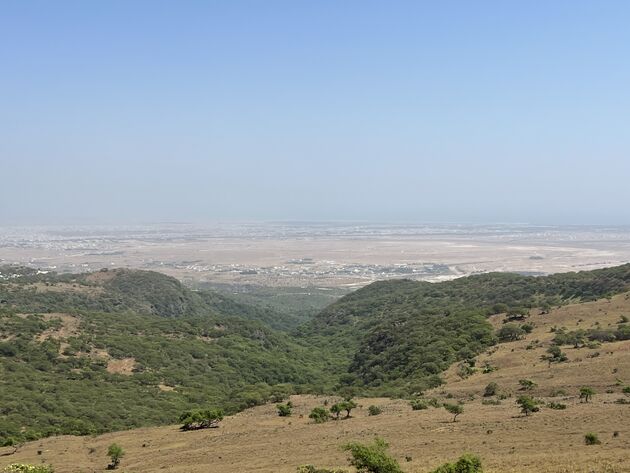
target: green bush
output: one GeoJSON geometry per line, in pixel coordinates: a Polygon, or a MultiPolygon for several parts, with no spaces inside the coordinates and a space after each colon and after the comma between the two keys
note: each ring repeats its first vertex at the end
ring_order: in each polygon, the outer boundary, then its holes
{"type": "Polygon", "coordinates": [[[48,465],[35,465],[15,463],[6,467],[3,471],[3,473],[54,473],[53,467],[48,465]]]}
{"type": "Polygon", "coordinates": [[[289,403],[285,404],[277,404],[276,406],[278,415],[281,417],[286,417],[291,416],[292,412],[292,405],[289,403]]]}
{"type": "Polygon", "coordinates": [[[470,454],[464,454],[454,463],[447,463],[430,472],[432,473],[483,473],[481,461],[477,456],[470,454]]]}
{"type": "Polygon", "coordinates": [[[116,469],[119,465],[122,458],[125,454],[124,450],[118,444],[114,443],[108,447],[107,455],[110,457],[111,462],[108,466],[108,469],[116,469]]]}
{"type": "Polygon", "coordinates": [[[351,454],[350,464],[355,467],[358,473],[403,473],[397,461],[387,454],[388,444],[382,439],[376,438],[373,444],[367,445],[356,443],[349,443],[342,448],[351,454]]]}
{"type": "Polygon", "coordinates": [[[486,397],[490,397],[496,395],[498,391],[498,384],[495,382],[490,382],[485,388],[483,396],[486,397]]]}
{"type": "Polygon", "coordinates": [[[532,413],[539,411],[538,402],[531,397],[530,396],[522,395],[516,401],[520,408],[522,413],[528,416],[532,413]]]}
{"type": "Polygon", "coordinates": [[[510,342],[515,341],[521,339],[525,335],[525,331],[517,325],[512,323],[508,323],[499,329],[496,334],[497,338],[502,342],[510,342]]]}
{"type": "Polygon", "coordinates": [[[586,434],[585,433],[584,440],[585,444],[588,445],[598,445],[602,443],[599,439],[597,434],[590,432],[586,434]]]}
{"type": "Polygon", "coordinates": [[[297,468],[297,473],[347,473],[347,470],[337,469],[332,469],[318,468],[312,465],[304,465],[297,468]]]}
{"type": "Polygon", "coordinates": [[[558,410],[565,410],[567,407],[567,405],[565,404],[553,402],[550,402],[545,406],[551,409],[558,410]]]}
{"type": "Polygon", "coordinates": [[[501,401],[498,399],[483,399],[482,401],[482,405],[501,405],[501,401]]]}
{"type": "Polygon", "coordinates": [[[181,430],[187,431],[208,428],[213,428],[218,427],[218,423],[223,419],[223,412],[218,409],[208,409],[204,410],[186,411],[179,417],[179,422],[183,423],[181,430]]]}
{"type": "Polygon", "coordinates": [[[316,423],[322,423],[326,422],[330,419],[330,415],[328,410],[324,407],[316,407],[312,409],[310,415],[309,413],[309,418],[313,420],[316,423]]]}
{"type": "Polygon", "coordinates": [[[426,400],[422,399],[415,399],[410,401],[410,405],[413,411],[414,410],[424,410],[429,408],[428,404],[426,400]]]}
{"type": "Polygon", "coordinates": [[[519,381],[519,385],[520,385],[522,390],[526,390],[527,391],[531,390],[537,386],[537,385],[534,381],[527,379],[520,379],[519,381]]]}
{"type": "Polygon", "coordinates": [[[374,405],[370,405],[368,408],[368,413],[370,416],[374,416],[378,415],[382,413],[382,409],[379,407],[374,405]]]}
{"type": "Polygon", "coordinates": [[[585,387],[580,388],[580,400],[585,402],[588,403],[596,393],[595,392],[593,388],[587,386],[585,387]]]}

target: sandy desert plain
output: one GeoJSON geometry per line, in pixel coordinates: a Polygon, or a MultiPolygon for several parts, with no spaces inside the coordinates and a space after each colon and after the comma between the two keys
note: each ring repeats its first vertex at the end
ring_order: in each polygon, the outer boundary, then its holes
{"type": "Polygon", "coordinates": [[[46,270],[77,272],[96,270],[105,267],[128,267],[160,271],[191,283],[301,287],[360,287],[375,280],[402,277],[421,280],[438,281],[487,271],[513,271],[531,274],[542,274],[593,269],[630,262],[630,227],[499,225],[435,225],[335,223],[277,223],[216,224],[212,225],[168,224],[113,226],[0,227],[0,264],[21,264],[46,270]]]}

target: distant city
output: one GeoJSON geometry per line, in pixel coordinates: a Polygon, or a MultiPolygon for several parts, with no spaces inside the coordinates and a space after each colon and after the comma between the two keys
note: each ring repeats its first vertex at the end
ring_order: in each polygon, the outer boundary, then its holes
{"type": "Polygon", "coordinates": [[[160,224],[129,226],[74,226],[0,227],[0,265],[17,264],[48,271],[67,272],[82,272],[114,267],[127,267],[161,271],[193,284],[201,283],[234,285],[350,287],[361,286],[380,279],[403,278],[431,281],[441,281],[472,274],[494,271],[510,271],[534,275],[599,268],[630,262],[630,227],[499,225],[403,225],[342,223],[272,222],[207,225],[179,224],[160,224]]]}

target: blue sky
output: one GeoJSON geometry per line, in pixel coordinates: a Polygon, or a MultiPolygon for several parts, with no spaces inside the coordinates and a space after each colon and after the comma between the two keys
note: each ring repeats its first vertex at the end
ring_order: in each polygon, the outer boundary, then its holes
{"type": "Polygon", "coordinates": [[[434,1],[168,1],[6,1],[0,3],[0,223],[57,223],[256,220],[351,220],[435,222],[630,223],[630,2],[590,1],[434,1]]]}

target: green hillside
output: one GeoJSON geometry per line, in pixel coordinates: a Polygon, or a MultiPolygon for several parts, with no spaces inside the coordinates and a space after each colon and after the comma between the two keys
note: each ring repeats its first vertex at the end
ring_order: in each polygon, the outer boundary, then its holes
{"type": "Polygon", "coordinates": [[[301,329],[301,335],[317,344],[323,352],[336,354],[339,358],[351,358],[347,373],[342,379],[346,384],[388,395],[403,395],[438,385],[440,381],[439,374],[455,361],[471,358],[493,342],[493,333],[485,318],[491,314],[511,311],[517,314],[533,307],[547,308],[570,302],[589,301],[627,290],[630,286],[630,264],[618,267],[588,272],[559,274],[543,277],[535,277],[503,273],[484,274],[441,283],[420,282],[401,280],[377,282],[344,297],[320,313],[316,318],[301,329]]]}
{"type": "Polygon", "coordinates": [[[315,356],[306,344],[253,319],[272,317],[269,311],[230,302],[228,298],[212,293],[196,293],[185,288],[175,279],[153,272],[120,270],[90,275],[44,275],[21,269],[4,268],[0,273],[6,278],[0,284],[0,413],[0,444],[60,433],[83,434],[174,422],[183,410],[200,405],[216,406],[234,412],[288,392],[330,388],[330,367],[325,357],[315,356]],[[242,317],[233,317],[239,307],[243,307],[242,317]]]}
{"type": "Polygon", "coordinates": [[[43,274],[22,268],[0,268],[0,444],[62,433],[84,434],[174,422],[183,410],[198,406],[223,408],[227,413],[283,397],[287,392],[317,393],[352,390],[358,393],[404,396],[441,384],[440,373],[457,360],[470,359],[496,341],[486,316],[500,312],[522,313],[532,306],[542,308],[604,297],[629,289],[630,265],[603,270],[531,278],[512,274],[487,274],[436,284],[403,280],[374,283],[344,297],[292,332],[288,330],[295,322],[288,311],[275,312],[272,307],[252,305],[213,291],[191,291],[169,276],[147,271],[114,270],[78,275],[43,274]]]}

